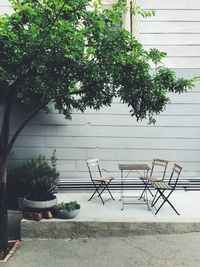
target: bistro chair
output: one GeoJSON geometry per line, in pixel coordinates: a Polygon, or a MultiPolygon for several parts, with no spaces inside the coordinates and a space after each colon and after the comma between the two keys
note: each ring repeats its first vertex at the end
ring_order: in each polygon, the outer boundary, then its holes
{"type": "Polygon", "coordinates": [[[169,200],[170,195],[175,191],[178,181],[180,175],[182,170],[182,167],[176,164],[174,164],[170,178],[168,182],[169,183],[167,183],[163,181],[156,181],[152,182],[153,187],[156,189],[159,194],[159,196],[154,200],[153,201],[151,205],[153,208],[160,198],[164,199],[163,200],[161,204],[157,210],[155,214],[155,216],[166,202],[167,202],[178,215],[180,215],[172,204],[169,200]],[[175,176],[175,181],[174,179],[175,176]],[[167,194],[165,193],[168,192],[167,194]]]}
{"type": "Polygon", "coordinates": [[[105,202],[105,200],[103,200],[102,195],[103,192],[106,191],[108,192],[111,198],[106,200],[106,201],[111,199],[115,200],[114,199],[110,191],[109,186],[111,182],[114,178],[108,175],[104,176],[102,175],[102,171],[108,172],[107,170],[103,169],[100,168],[99,161],[98,159],[90,159],[86,161],[89,172],[90,177],[95,189],[94,193],[91,196],[88,201],[90,201],[95,195],[100,198],[104,206],[105,202]]]}
{"type": "Polygon", "coordinates": [[[143,191],[140,197],[140,199],[142,198],[146,190],[148,190],[154,198],[154,196],[152,192],[151,193],[150,187],[151,183],[157,181],[163,181],[165,177],[166,171],[169,161],[161,159],[153,159],[152,163],[152,167],[150,173],[150,174],[145,177],[139,177],[143,182],[145,186],[143,191]],[[159,173],[159,178],[157,177],[158,175],[158,174],[155,176],[154,173],[158,173],[159,173]]]}

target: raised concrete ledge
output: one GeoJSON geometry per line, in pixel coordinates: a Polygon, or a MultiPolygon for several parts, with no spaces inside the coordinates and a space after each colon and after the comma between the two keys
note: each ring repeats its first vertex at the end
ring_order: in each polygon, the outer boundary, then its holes
{"type": "Polygon", "coordinates": [[[21,222],[21,238],[24,239],[40,238],[61,239],[76,238],[99,237],[123,237],[139,235],[170,234],[178,234],[194,232],[200,232],[200,210],[198,206],[200,202],[200,196],[199,192],[189,192],[179,191],[174,193],[171,199],[177,209],[180,213],[180,216],[176,215],[169,205],[164,205],[159,214],[155,216],[153,212],[147,210],[146,205],[126,205],[125,209],[121,212],[121,202],[117,200],[121,197],[118,192],[114,192],[115,201],[108,201],[106,205],[102,205],[101,201],[97,198],[92,201],[88,201],[91,193],[58,193],[58,202],[66,202],[74,200],[81,204],[81,210],[79,214],[76,218],[69,220],[63,220],[54,218],[49,220],[43,219],[39,222],[23,220],[21,222]]]}
{"type": "Polygon", "coordinates": [[[55,239],[81,238],[96,237],[128,237],[138,235],[166,234],[179,234],[195,232],[200,232],[200,222],[110,222],[70,221],[60,221],[52,219],[53,220],[43,220],[39,222],[24,220],[24,218],[21,222],[21,240],[38,238],[55,239]]]}

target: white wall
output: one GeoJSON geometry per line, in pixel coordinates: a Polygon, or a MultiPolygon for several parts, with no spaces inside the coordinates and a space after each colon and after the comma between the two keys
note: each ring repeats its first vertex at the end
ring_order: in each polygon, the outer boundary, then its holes
{"type": "MultiPolygon", "coordinates": [[[[88,174],[85,163],[86,157],[99,157],[104,167],[119,175],[117,164],[127,162],[151,162],[152,158],[161,158],[176,162],[183,166],[182,178],[200,177],[200,82],[195,89],[187,94],[177,95],[170,95],[172,102],[163,113],[156,117],[157,121],[156,126],[148,126],[146,120],[139,124],[128,113],[128,108],[115,100],[111,108],[105,108],[97,112],[88,109],[84,114],[74,111],[72,121],[66,121],[63,116],[55,112],[47,115],[41,114],[36,117],[22,133],[17,142],[10,160],[10,164],[19,164],[24,160],[41,153],[50,158],[53,148],[57,148],[58,166],[63,178],[72,179],[88,179],[88,174]]],[[[200,61],[200,0],[170,0],[166,1],[160,0],[142,0],[142,7],[149,9],[153,8],[157,9],[157,17],[141,21],[141,31],[140,38],[146,48],[155,47],[168,52],[166,63],[169,67],[174,68],[178,75],[188,77],[199,75],[200,61]]],[[[16,110],[12,124],[15,128],[25,114],[21,110],[16,110]]],[[[2,0],[0,0],[0,10],[2,10],[2,0]]]]}
{"type": "Polygon", "coordinates": [[[8,0],[0,0],[0,14],[8,13],[8,14],[12,13],[12,10],[10,6],[11,6],[8,0]]]}
{"type": "Polygon", "coordinates": [[[145,0],[141,0],[141,6],[146,9],[154,9],[156,12],[156,16],[151,18],[141,20],[141,40],[147,49],[151,47],[156,47],[168,53],[166,60],[164,61],[169,67],[174,68],[200,68],[200,0],[167,0],[169,1],[155,0],[151,1],[145,0]]]}

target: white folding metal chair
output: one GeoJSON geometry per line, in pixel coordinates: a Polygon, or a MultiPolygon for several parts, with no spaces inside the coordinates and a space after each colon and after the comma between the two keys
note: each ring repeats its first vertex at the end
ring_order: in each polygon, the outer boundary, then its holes
{"type": "Polygon", "coordinates": [[[90,177],[95,189],[94,193],[91,196],[88,201],[90,201],[97,193],[97,197],[101,197],[100,198],[104,206],[105,202],[106,201],[110,199],[104,200],[103,201],[102,194],[105,190],[109,193],[109,194],[111,198],[109,198],[114,200],[114,199],[110,191],[109,186],[111,182],[114,178],[108,175],[104,176],[102,175],[102,171],[104,171],[108,173],[105,169],[101,169],[99,164],[99,160],[97,159],[90,159],[86,161],[89,172],[90,177]]]}
{"type": "Polygon", "coordinates": [[[153,159],[152,166],[151,170],[150,175],[148,175],[144,177],[138,177],[143,181],[144,185],[144,189],[140,197],[140,199],[142,198],[146,190],[147,190],[152,194],[150,195],[154,196],[152,192],[151,191],[150,186],[152,182],[159,181],[163,181],[165,177],[167,167],[169,162],[168,160],[158,159],[153,159]],[[157,173],[156,176],[153,174],[157,173]]]}
{"type": "Polygon", "coordinates": [[[167,183],[163,181],[158,181],[152,182],[153,187],[156,189],[159,194],[158,198],[153,200],[151,207],[152,206],[153,208],[160,198],[164,200],[162,202],[161,204],[157,210],[155,214],[157,214],[164,204],[167,202],[178,215],[180,215],[178,212],[169,200],[170,195],[171,195],[176,188],[180,174],[182,170],[182,167],[177,164],[174,164],[170,178],[168,182],[169,183],[167,183]],[[168,190],[168,194],[166,195],[165,196],[165,191],[167,192],[168,190]],[[176,176],[175,179],[174,178],[174,176],[176,176]],[[172,180],[174,179],[174,181],[172,180]]]}

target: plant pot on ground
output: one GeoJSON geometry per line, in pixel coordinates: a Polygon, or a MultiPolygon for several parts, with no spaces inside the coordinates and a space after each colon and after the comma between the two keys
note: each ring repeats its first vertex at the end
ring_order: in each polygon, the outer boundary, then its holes
{"type": "Polygon", "coordinates": [[[46,175],[42,176],[41,175],[36,175],[32,181],[30,182],[29,193],[24,198],[24,199],[23,203],[26,208],[38,210],[43,209],[47,209],[51,208],[56,205],[57,205],[57,199],[55,195],[56,191],[55,188],[56,190],[57,179],[53,176],[46,175]]]}
{"type": "Polygon", "coordinates": [[[63,203],[61,203],[56,206],[57,210],[57,218],[66,219],[71,219],[75,217],[79,214],[80,210],[80,203],[79,205],[76,201],[72,201],[68,203],[61,202],[63,203]]]}
{"type": "Polygon", "coordinates": [[[50,163],[45,157],[40,155],[36,158],[28,161],[24,164],[26,168],[26,175],[28,183],[28,192],[24,199],[24,203],[23,201],[24,206],[28,209],[34,209],[38,210],[51,208],[57,204],[57,199],[55,195],[56,191],[56,187],[59,175],[59,173],[56,168],[56,162],[55,149],[51,158],[50,163]]]}

